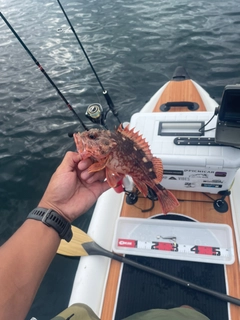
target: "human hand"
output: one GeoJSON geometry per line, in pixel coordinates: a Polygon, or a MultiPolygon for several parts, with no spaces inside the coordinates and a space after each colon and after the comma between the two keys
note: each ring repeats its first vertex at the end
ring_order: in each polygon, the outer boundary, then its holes
{"type": "Polygon", "coordinates": [[[109,188],[108,182],[104,181],[105,177],[105,173],[103,170],[95,173],[89,173],[87,169],[92,163],[90,159],[82,160],[80,155],[74,152],[67,152],[62,162],[53,174],[46,190],[38,206],[47,209],[52,209],[57,212],[71,222],[84,213],[93,205],[101,194],[109,188]]]}

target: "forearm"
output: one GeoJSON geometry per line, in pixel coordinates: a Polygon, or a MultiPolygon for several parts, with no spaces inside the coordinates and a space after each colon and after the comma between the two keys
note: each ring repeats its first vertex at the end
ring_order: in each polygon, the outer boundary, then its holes
{"type": "MultiPolygon", "coordinates": [[[[25,318],[41,282],[56,252],[60,242],[60,235],[52,228],[47,226],[40,221],[33,220],[34,218],[26,221],[18,230],[0,249],[0,320],[13,319],[21,320],[25,318]]],[[[89,209],[101,194],[109,188],[107,181],[103,182],[105,178],[105,171],[100,171],[93,174],[89,173],[88,169],[92,162],[88,159],[81,161],[81,156],[73,152],[68,152],[65,156],[62,162],[53,175],[39,205],[44,208],[49,208],[53,209],[67,220],[71,222],[89,209]]],[[[70,233],[66,234],[70,237],[70,233]]]]}
{"type": "Polygon", "coordinates": [[[27,220],[17,231],[0,249],[0,320],[11,319],[24,319],[30,307],[41,282],[55,254],[60,242],[60,238],[56,231],[52,228],[48,227],[41,222],[33,220],[27,220]]]}

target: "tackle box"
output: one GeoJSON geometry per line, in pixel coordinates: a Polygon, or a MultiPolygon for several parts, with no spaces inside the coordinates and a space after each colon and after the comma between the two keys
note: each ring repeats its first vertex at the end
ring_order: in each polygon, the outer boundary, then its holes
{"type": "Polygon", "coordinates": [[[164,172],[161,183],[166,189],[217,193],[223,190],[228,190],[233,183],[236,172],[240,166],[240,149],[215,144],[215,136],[216,116],[208,125],[207,123],[213,115],[213,112],[175,112],[173,113],[137,113],[132,116],[130,124],[131,128],[135,127],[135,131],[139,131],[149,144],[153,155],[161,159],[163,163],[164,172]],[[205,125],[203,134],[198,130],[205,125]]]}

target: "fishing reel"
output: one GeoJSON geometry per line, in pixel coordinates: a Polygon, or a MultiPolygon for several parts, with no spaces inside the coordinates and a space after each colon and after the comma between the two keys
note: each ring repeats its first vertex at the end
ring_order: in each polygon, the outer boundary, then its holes
{"type": "MultiPolygon", "coordinates": [[[[85,115],[92,123],[102,126],[106,129],[108,130],[108,128],[106,124],[106,118],[109,111],[108,109],[105,113],[102,106],[102,105],[98,103],[91,103],[87,108],[85,115]]],[[[68,133],[69,137],[72,137],[73,135],[72,133],[68,133]]]]}
{"type": "Polygon", "coordinates": [[[105,112],[103,109],[102,105],[98,103],[93,103],[88,106],[86,111],[85,116],[93,123],[100,125],[104,127],[108,130],[106,123],[107,116],[110,109],[109,109],[105,112]]]}
{"type": "Polygon", "coordinates": [[[87,108],[86,113],[85,111],[85,116],[93,123],[100,125],[104,127],[108,130],[108,128],[106,124],[107,116],[110,111],[117,120],[119,124],[122,124],[118,116],[118,114],[114,108],[113,104],[110,98],[107,93],[103,92],[104,95],[108,103],[109,108],[105,111],[104,110],[101,104],[97,103],[90,104],[87,108]]]}
{"type": "Polygon", "coordinates": [[[105,117],[103,107],[98,103],[92,103],[94,104],[90,104],[87,108],[85,115],[91,122],[105,126],[105,117]]]}

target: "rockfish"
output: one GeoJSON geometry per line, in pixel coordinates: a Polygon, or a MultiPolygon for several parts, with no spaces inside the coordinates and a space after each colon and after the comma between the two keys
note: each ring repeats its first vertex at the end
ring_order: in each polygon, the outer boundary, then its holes
{"type": "Polygon", "coordinates": [[[163,173],[163,168],[162,161],[158,158],[153,156],[151,152],[148,144],[138,132],[134,132],[134,129],[129,130],[128,126],[123,129],[121,124],[116,131],[93,129],[79,133],[74,133],[74,138],[77,150],[83,159],[90,158],[95,162],[89,167],[89,172],[94,172],[99,171],[105,168],[107,181],[110,186],[114,188],[120,179],[127,175],[131,176],[135,185],[145,197],[148,195],[148,186],[154,190],[162,207],[162,211],[166,213],[171,211],[180,204],[172,193],[159,184],[162,179],[163,173]]]}

